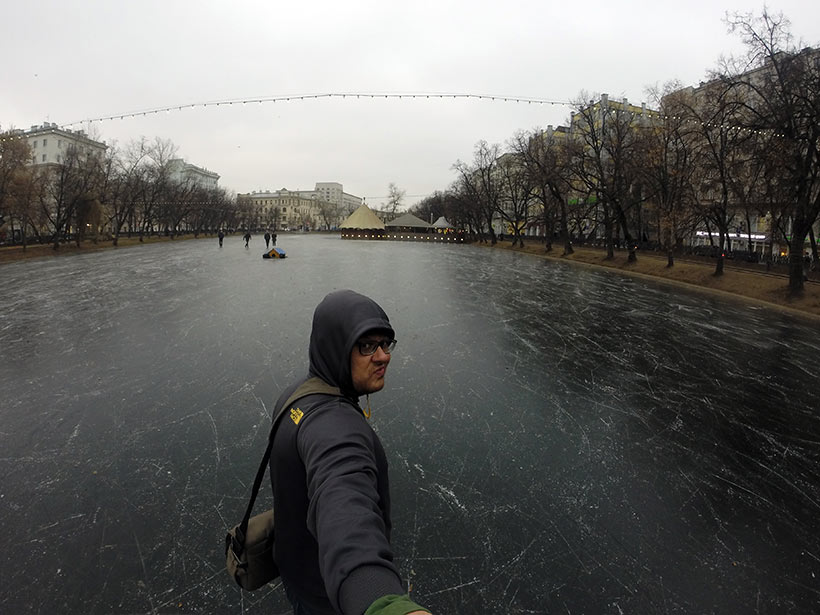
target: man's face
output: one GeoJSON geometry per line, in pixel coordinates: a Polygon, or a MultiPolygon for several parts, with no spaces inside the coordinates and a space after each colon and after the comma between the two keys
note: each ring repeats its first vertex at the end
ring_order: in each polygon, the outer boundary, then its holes
{"type": "Polygon", "coordinates": [[[354,346],[351,352],[351,376],[354,389],[356,393],[362,395],[377,392],[383,388],[387,366],[390,361],[391,355],[382,347],[381,343],[390,342],[392,338],[386,335],[378,333],[367,333],[360,338],[354,346]],[[375,352],[369,355],[362,353],[368,351],[375,346],[375,352]]]}

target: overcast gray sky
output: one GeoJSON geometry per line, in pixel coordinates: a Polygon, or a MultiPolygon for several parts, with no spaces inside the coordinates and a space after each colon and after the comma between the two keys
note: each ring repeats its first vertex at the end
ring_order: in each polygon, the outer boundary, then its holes
{"type": "MultiPolygon", "coordinates": [[[[749,0],[621,1],[588,0],[584,2],[496,1],[318,1],[96,0],[0,0],[0,128],[25,128],[47,121],[89,130],[85,120],[195,103],[193,108],[90,123],[90,134],[119,147],[140,137],[171,139],[185,160],[221,174],[220,185],[236,192],[270,189],[312,189],[316,181],[336,181],[374,207],[384,201],[390,181],[406,192],[405,207],[434,191],[446,189],[455,177],[451,167],[458,160],[470,161],[477,141],[504,144],[516,131],[566,123],[571,108],[566,104],[532,104],[475,99],[333,98],[210,106],[201,103],[314,94],[447,93],[505,96],[564,102],[605,92],[637,104],[649,100],[645,89],[674,79],[697,85],[723,56],[742,52],[740,38],[728,33],[722,18],[728,10],[760,13],[764,3],[749,0]]],[[[792,21],[792,35],[810,45],[820,44],[820,3],[816,0],[772,0],[769,11],[782,12],[792,21]]]]}

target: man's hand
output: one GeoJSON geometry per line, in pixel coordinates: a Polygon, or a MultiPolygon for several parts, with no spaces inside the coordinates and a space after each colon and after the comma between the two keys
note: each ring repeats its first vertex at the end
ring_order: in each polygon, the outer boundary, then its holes
{"type": "Polygon", "coordinates": [[[364,615],[431,615],[431,613],[423,607],[413,602],[409,599],[409,595],[390,595],[384,596],[376,600],[366,611],[364,615]],[[416,610],[407,611],[408,608],[416,610]]]}

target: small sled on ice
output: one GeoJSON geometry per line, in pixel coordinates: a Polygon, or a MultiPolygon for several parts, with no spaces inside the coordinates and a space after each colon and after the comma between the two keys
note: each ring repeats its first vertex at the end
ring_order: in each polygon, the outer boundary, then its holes
{"type": "Polygon", "coordinates": [[[277,247],[273,247],[270,251],[263,253],[262,257],[266,259],[273,258],[286,258],[286,252],[281,248],[277,247]]]}

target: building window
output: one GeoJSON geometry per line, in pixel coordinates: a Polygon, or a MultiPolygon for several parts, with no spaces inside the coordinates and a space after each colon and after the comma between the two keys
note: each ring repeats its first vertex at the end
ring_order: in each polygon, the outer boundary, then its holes
{"type": "Polygon", "coordinates": [[[38,140],[35,140],[33,143],[33,148],[36,148],[38,143],[38,140]]]}
{"type": "Polygon", "coordinates": [[[44,138],[43,141],[43,146],[46,147],[47,145],[47,139],[44,138]]]}
{"type": "Polygon", "coordinates": [[[46,154],[43,154],[42,157],[42,162],[45,162],[46,160],[46,154]]]}
{"type": "Polygon", "coordinates": [[[57,146],[58,144],[58,149],[62,149],[62,141],[58,139],[57,146]]]}

